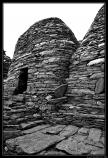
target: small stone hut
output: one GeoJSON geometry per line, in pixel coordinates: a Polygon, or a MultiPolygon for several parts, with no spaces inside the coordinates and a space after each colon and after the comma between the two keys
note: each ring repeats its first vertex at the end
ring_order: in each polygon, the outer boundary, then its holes
{"type": "Polygon", "coordinates": [[[16,45],[14,54],[10,68],[9,67],[8,77],[5,83],[4,90],[5,95],[10,96],[15,95],[22,94],[25,92],[29,94],[33,94],[37,95],[46,94],[46,95],[51,92],[60,85],[66,83],[65,79],[70,76],[68,70],[70,58],[74,52],[75,52],[78,47],[79,43],[76,38],[72,31],[66,25],[61,19],[57,18],[49,18],[40,21],[31,26],[24,34],[20,36],[16,45]]]}
{"type": "Polygon", "coordinates": [[[86,119],[85,121],[87,122],[87,116],[90,120],[91,116],[93,119],[93,121],[91,121],[91,124],[96,124],[92,122],[94,122],[100,120],[99,123],[101,127],[101,122],[104,126],[104,118],[105,111],[104,113],[105,101],[105,84],[104,77],[105,57],[105,6],[103,6],[99,11],[96,16],[90,28],[85,36],[82,41],[80,46],[72,56],[71,59],[69,69],[69,78],[67,79],[68,87],[66,94],[66,96],[68,96],[69,103],[70,103],[74,106],[79,107],[77,108],[78,116],[79,116],[81,121],[82,117],[86,119]]]}

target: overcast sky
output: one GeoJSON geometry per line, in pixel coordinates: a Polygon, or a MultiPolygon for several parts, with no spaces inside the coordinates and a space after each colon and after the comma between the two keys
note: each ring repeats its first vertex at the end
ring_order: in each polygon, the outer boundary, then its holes
{"type": "Polygon", "coordinates": [[[13,56],[16,43],[20,35],[21,35],[32,25],[40,20],[51,17],[57,17],[59,18],[66,23],[66,24],[73,32],[78,40],[82,40],[85,35],[86,34],[98,11],[103,5],[105,3],[4,3],[3,6],[3,47],[6,52],[6,54],[12,58],[13,56]]]}

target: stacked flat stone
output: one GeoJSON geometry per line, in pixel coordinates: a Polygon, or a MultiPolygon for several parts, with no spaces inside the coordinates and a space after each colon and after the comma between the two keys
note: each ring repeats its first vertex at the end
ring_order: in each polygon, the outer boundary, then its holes
{"type": "Polygon", "coordinates": [[[26,99],[24,94],[20,94],[16,96],[11,97],[13,98],[9,100],[6,100],[5,98],[3,109],[3,137],[4,141],[9,138],[15,137],[21,135],[22,135],[22,131],[29,128],[44,124],[45,126],[45,123],[41,116],[41,115],[38,105],[36,108],[36,106],[33,102],[29,102],[25,103],[26,99]]]}
{"type": "Polygon", "coordinates": [[[27,88],[27,92],[32,93],[39,94],[48,93],[52,91],[60,85],[66,82],[65,80],[68,76],[68,72],[69,60],[72,55],[75,51],[78,46],[79,43],[70,29],[66,26],[64,22],[58,18],[49,18],[38,22],[33,25],[19,38],[15,48],[14,56],[9,71],[6,85],[5,90],[8,89],[8,94],[12,94],[15,89],[17,86],[18,82],[18,78],[20,70],[21,69],[25,67],[28,67],[28,75],[27,88]]]}
{"type": "MultiPolygon", "coordinates": [[[[40,118],[39,109],[43,110],[47,107],[41,107],[46,105],[45,95],[50,92],[54,91],[57,87],[61,85],[65,85],[65,78],[68,77],[68,71],[69,61],[71,56],[75,51],[78,45],[79,44],[71,30],[58,18],[50,18],[40,21],[32,26],[19,38],[15,48],[15,50],[11,65],[9,69],[8,76],[4,83],[4,113],[3,117],[4,125],[4,131],[7,131],[11,129],[13,134],[12,128],[16,130],[22,129],[22,124],[32,124],[36,126],[38,123],[42,123],[42,119],[37,122],[40,118]],[[27,90],[18,95],[13,93],[18,86],[18,83],[20,74],[20,70],[28,66],[28,71],[27,90]]],[[[54,96],[57,96],[56,92],[54,96]]]]}
{"type": "Polygon", "coordinates": [[[5,51],[3,51],[3,79],[6,79],[7,77],[8,72],[10,64],[11,64],[11,58],[6,55],[5,51]]]}
{"type": "Polygon", "coordinates": [[[75,110],[77,111],[79,116],[82,114],[81,119],[82,117],[86,117],[90,118],[93,117],[95,121],[95,118],[104,124],[104,110],[105,96],[104,89],[105,91],[104,82],[104,75],[105,55],[105,6],[103,6],[99,11],[94,20],[89,30],[82,41],[81,45],[80,46],[77,50],[72,56],[71,60],[71,64],[69,68],[69,79],[67,79],[68,85],[68,89],[66,94],[69,98],[69,104],[70,102],[73,106],[80,107],[75,110]],[[84,115],[83,114],[88,114],[86,115],[88,116],[84,115]]]}

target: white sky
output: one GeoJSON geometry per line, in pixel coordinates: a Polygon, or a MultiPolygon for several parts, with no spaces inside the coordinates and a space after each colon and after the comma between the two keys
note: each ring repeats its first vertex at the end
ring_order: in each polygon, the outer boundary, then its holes
{"type": "Polygon", "coordinates": [[[82,40],[85,35],[86,34],[98,11],[103,5],[105,3],[4,3],[3,6],[3,47],[6,52],[6,54],[12,58],[13,56],[14,51],[16,43],[20,35],[21,35],[32,25],[36,22],[45,18],[52,17],[57,17],[59,18],[66,23],[66,24],[73,32],[78,40],[82,40]]]}

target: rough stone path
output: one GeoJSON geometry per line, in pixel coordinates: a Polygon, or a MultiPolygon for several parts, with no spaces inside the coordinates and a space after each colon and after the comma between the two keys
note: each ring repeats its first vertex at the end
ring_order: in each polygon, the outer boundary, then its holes
{"type": "MultiPolygon", "coordinates": [[[[98,126],[90,126],[88,123],[88,126],[85,126],[83,121],[83,124],[78,124],[79,120],[75,119],[76,125],[72,119],[73,115],[70,117],[69,113],[65,113],[63,117],[63,110],[62,112],[62,116],[60,113],[61,109],[58,110],[58,112],[54,110],[49,111],[48,115],[47,113],[40,114],[39,111],[38,107],[34,106],[31,106],[31,103],[28,107],[22,102],[23,96],[22,98],[17,96],[17,98],[14,97],[12,101],[5,101],[4,105],[3,118],[4,116],[3,123],[3,154],[6,155],[104,155],[104,129],[102,128],[98,128],[98,126]],[[16,101],[17,99],[17,102],[13,102],[16,101]]],[[[53,100],[54,101],[58,101],[57,99],[53,100]]]]}
{"type": "Polygon", "coordinates": [[[54,125],[46,124],[43,124],[30,128],[20,131],[18,136],[13,137],[6,139],[4,147],[4,154],[7,155],[99,155],[104,155],[104,131],[101,130],[96,128],[80,128],[76,126],[70,125],[58,125],[60,124],[54,125]]]}

